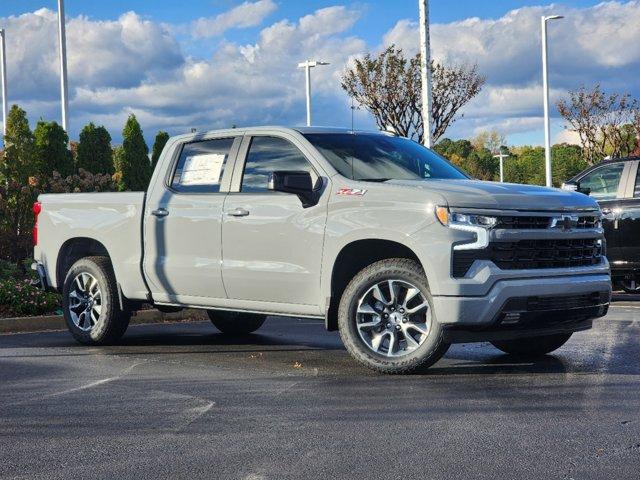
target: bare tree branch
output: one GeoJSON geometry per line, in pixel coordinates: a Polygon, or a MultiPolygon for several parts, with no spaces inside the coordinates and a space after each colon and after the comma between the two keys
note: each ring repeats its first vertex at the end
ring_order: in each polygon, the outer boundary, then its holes
{"type": "MultiPolygon", "coordinates": [[[[377,56],[368,55],[356,60],[354,66],[343,74],[341,85],[348,95],[372,114],[379,129],[391,128],[400,135],[409,137],[422,142],[424,129],[421,111],[421,92],[420,55],[407,59],[401,50],[391,46],[377,56]]],[[[485,82],[485,77],[479,74],[476,65],[447,67],[432,62],[433,90],[432,120],[434,141],[440,138],[449,126],[462,116],[460,109],[479,93],[485,82]]]]}

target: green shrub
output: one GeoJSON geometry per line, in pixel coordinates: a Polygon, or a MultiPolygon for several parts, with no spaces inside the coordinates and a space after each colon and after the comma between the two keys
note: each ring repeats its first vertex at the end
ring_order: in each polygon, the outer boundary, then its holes
{"type": "Polygon", "coordinates": [[[49,292],[45,292],[38,288],[31,285],[29,280],[23,280],[8,279],[0,281],[0,316],[25,316],[49,314],[54,313],[60,303],[60,295],[49,292]]]}
{"type": "Polygon", "coordinates": [[[4,260],[0,259],[0,281],[11,279],[17,280],[23,276],[21,270],[17,264],[4,260]]]}

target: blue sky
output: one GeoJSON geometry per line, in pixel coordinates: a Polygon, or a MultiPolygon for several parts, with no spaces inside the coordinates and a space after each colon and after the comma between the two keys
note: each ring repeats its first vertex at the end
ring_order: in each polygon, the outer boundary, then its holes
{"type": "MultiPolygon", "coordinates": [[[[340,71],[355,57],[393,43],[412,53],[417,46],[417,0],[380,1],[274,0],[162,0],[66,0],[69,53],[72,139],[88,120],[107,125],[116,141],[127,114],[136,113],[149,139],[160,128],[179,134],[192,126],[202,128],[271,123],[296,124],[304,122],[304,80],[294,64],[307,57],[323,57],[333,64],[314,73],[314,116],[318,123],[345,126],[351,123],[348,102],[339,86],[340,71]]],[[[476,63],[488,80],[483,93],[464,110],[465,115],[446,133],[453,137],[468,137],[481,130],[495,128],[507,135],[510,144],[542,143],[539,37],[539,15],[553,12],[564,13],[568,18],[550,27],[550,56],[552,100],[559,98],[570,88],[601,83],[611,91],[628,90],[640,97],[640,3],[636,1],[599,2],[584,0],[568,0],[556,2],[508,0],[431,0],[432,46],[434,57],[447,63],[476,63]]],[[[0,25],[8,29],[9,99],[26,107],[31,119],[59,119],[55,34],[56,0],[1,0],[0,25]]],[[[554,112],[553,135],[558,140],[572,139],[554,112]]],[[[374,127],[366,112],[359,111],[356,120],[359,127],[374,127]]]]}

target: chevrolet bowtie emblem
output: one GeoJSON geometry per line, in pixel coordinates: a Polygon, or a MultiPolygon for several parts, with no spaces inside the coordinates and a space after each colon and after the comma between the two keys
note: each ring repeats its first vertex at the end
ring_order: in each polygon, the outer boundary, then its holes
{"type": "Polygon", "coordinates": [[[579,219],[579,217],[574,215],[560,215],[562,216],[553,217],[551,220],[550,228],[555,229],[571,230],[576,227],[579,219]]]}

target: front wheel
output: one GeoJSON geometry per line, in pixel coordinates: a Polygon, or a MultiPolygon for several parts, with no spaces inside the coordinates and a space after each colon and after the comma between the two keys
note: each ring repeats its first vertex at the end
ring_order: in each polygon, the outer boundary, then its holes
{"type": "Polygon", "coordinates": [[[444,341],[443,330],[435,317],[432,299],[424,272],[418,263],[408,259],[396,258],[379,261],[365,268],[354,277],[345,289],[340,302],[338,314],[339,331],[344,344],[354,358],[367,367],[383,373],[396,374],[410,373],[425,369],[440,359],[449,348],[449,344],[444,341]]]}
{"type": "Polygon", "coordinates": [[[570,338],[572,334],[568,333],[566,334],[559,334],[546,336],[508,340],[490,342],[498,349],[508,354],[524,356],[541,356],[553,352],[565,344],[570,338]]]}
{"type": "Polygon", "coordinates": [[[212,310],[208,310],[207,313],[214,326],[223,333],[233,335],[242,335],[251,333],[257,330],[262,326],[266,319],[266,315],[255,314],[236,312],[212,310]]]}

